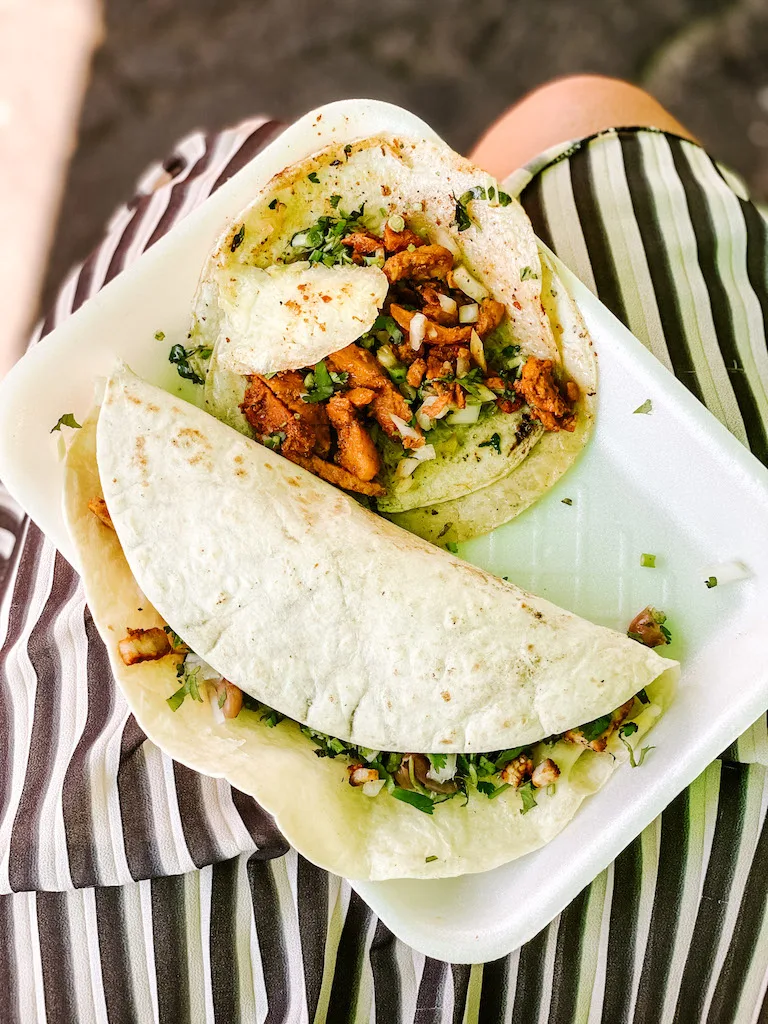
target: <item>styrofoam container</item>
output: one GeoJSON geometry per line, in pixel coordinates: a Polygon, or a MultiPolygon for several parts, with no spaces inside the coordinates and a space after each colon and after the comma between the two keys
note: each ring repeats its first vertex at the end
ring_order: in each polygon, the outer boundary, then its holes
{"type": "MultiPolygon", "coordinates": [[[[461,555],[587,618],[620,629],[647,603],[665,609],[675,638],[669,653],[682,661],[682,679],[675,703],[650,734],[655,748],[640,769],[620,768],[603,791],[585,803],[571,824],[545,848],[493,871],[438,881],[353,882],[354,887],[397,935],[429,956],[457,962],[483,962],[504,955],[536,934],[768,706],[768,472],[675,380],[580,282],[559,263],[558,270],[581,310],[599,355],[599,411],[595,434],[580,462],[528,512],[490,535],[462,545],[461,555]],[[736,560],[747,568],[748,577],[710,590],[704,584],[712,566],[736,560]],[[656,570],[640,566],[641,553],[656,554],[656,570]],[[653,404],[650,415],[633,412],[649,398],[653,404]]],[[[36,347],[14,369],[0,386],[0,478],[68,559],[74,558],[61,513],[62,467],[50,429],[65,411],[82,418],[92,404],[95,379],[110,372],[118,355],[152,382],[191,396],[166,360],[170,345],[186,339],[192,299],[203,262],[219,233],[272,175],[332,141],[347,141],[382,131],[436,137],[426,124],[407,112],[377,101],[350,101],[328,105],[302,118],[156,245],[36,347]]]]}

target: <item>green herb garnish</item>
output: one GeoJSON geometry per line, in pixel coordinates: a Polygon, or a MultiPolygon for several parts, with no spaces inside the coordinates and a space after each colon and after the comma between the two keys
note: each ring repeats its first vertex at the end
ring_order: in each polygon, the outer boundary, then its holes
{"type": "Polygon", "coordinates": [[[425,857],[425,863],[430,863],[438,860],[438,858],[435,854],[430,856],[425,857]]]}
{"type": "Polygon", "coordinates": [[[523,281],[530,279],[538,279],[539,275],[535,273],[533,269],[529,265],[522,268],[520,275],[520,280],[523,281]]]}
{"type": "Polygon", "coordinates": [[[175,344],[169,351],[169,362],[175,364],[179,375],[195,384],[203,385],[205,369],[200,364],[210,358],[213,349],[205,346],[198,346],[187,349],[182,344],[175,344]]]}
{"type": "Polygon", "coordinates": [[[626,737],[632,735],[638,731],[638,726],[633,722],[628,722],[619,729],[619,738],[628,751],[630,760],[631,767],[635,768],[642,765],[646,756],[651,750],[656,748],[653,746],[645,746],[640,752],[639,759],[636,759],[633,747],[628,741],[626,737]]]}
{"type": "Polygon", "coordinates": [[[235,252],[240,246],[243,243],[245,235],[245,225],[244,222],[233,237],[230,247],[231,252],[235,252]]]}
{"type": "Polygon", "coordinates": [[[561,499],[561,503],[571,506],[573,505],[573,500],[570,498],[563,498],[565,499],[561,499]]]}
{"type": "Polygon", "coordinates": [[[165,340],[165,333],[161,330],[159,330],[155,332],[154,336],[155,340],[161,341],[165,340]]]}
{"type": "Polygon", "coordinates": [[[329,371],[322,360],[315,365],[314,371],[305,376],[304,383],[307,390],[301,397],[304,402],[311,404],[322,402],[330,398],[335,391],[345,386],[350,375],[345,372],[337,373],[333,371],[329,371]]]}
{"type": "Polygon", "coordinates": [[[645,688],[642,688],[636,695],[637,699],[639,699],[642,704],[646,705],[650,703],[650,699],[647,694],[645,688]]]}
{"type": "Polygon", "coordinates": [[[351,153],[353,148],[351,144],[348,144],[344,146],[344,152],[347,158],[348,158],[351,153]]]}
{"type": "Polygon", "coordinates": [[[309,181],[315,184],[320,184],[319,178],[317,172],[313,171],[307,175],[309,181]]]}
{"type": "Polygon", "coordinates": [[[173,630],[170,626],[166,625],[163,628],[168,637],[171,644],[174,649],[181,648],[188,650],[188,648],[182,637],[173,630]]]}
{"type": "Polygon", "coordinates": [[[497,453],[501,455],[501,442],[500,435],[494,432],[488,440],[479,444],[478,447],[482,448],[485,447],[493,447],[497,453]]]}
{"type": "Polygon", "coordinates": [[[349,234],[364,228],[360,222],[363,212],[363,208],[348,214],[342,213],[337,216],[322,216],[310,227],[295,233],[291,240],[291,248],[284,259],[286,263],[306,260],[312,263],[322,263],[329,267],[354,263],[352,250],[342,244],[342,239],[349,234]]]}
{"type": "Polygon", "coordinates": [[[458,554],[458,544],[454,542],[447,542],[446,547],[448,551],[454,554],[458,554]]]}
{"type": "Polygon", "coordinates": [[[274,198],[268,205],[270,210],[275,210],[278,202],[277,198],[274,198]]]}
{"type": "Polygon", "coordinates": [[[222,709],[226,701],[227,695],[226,687],[222,687],[221,691],[219,694],[217,703],[219,709],[222,709]]]}
{"type": "Polygon", "coordinates": [[[642,553],[640,559],[640,563],[641,567],[656,568],[656,554],[642,553]]]}
{"type": "Polygon", "coordinates": [[[508,205],[512,202],[512,197],[508,194],[499,189],[498,195],[499,203],[502,207],[506,207],[508,205]]]}
{"type": "Polygon", "coordinates": [[[581,726],[579,730],[583,735],[587,742],[591,742],[596,739],[610,727],[613,717],[609,714],[600,717],[586,724],[581,726]]]}
{"type": "Polygon", "coordinates": [[[459,232],[463,232],[472,226],[472,221],[467,211],[460,201],[457,201],[455,207],[455,223],[459,232]]]}
{"type": "Polygon", "coordinates": [[[718,581],[716,577],[710,576],[705,582],[706,588],[710,589],[718,585],[718,581]]]}
{"type": "Polygon", "coordinates": [[[169,697],[166,701],[172,711],[177,711],[187,696],[190,696],[192,699],[202,703],[203,699],[199,691],[199,666],[196,666],[192,671],[188,671],[183,661],[177,668],[177,676],[184,679],[182,686],[169,697]]]}
{"type": "Polygon", "coordinates": [[[637,409],[635,409],[633,414],[650,414],[652,411],[652,403],[650,399],[646,399],[637,409]]]}
{"type": "Polygon", "coordinates": [[[49,432],[61,431],[62,426],[66,426],[75,429],[81,429],[82,425],[78,423],[72,413],[66,413],[61,416],[53,428],[49,432]]]}
{"type": "Polygon", "coordinates": [[[432,815],[434,810],[434,803],[431,798],[421,793],[395,786],[391,791],[392,796],[400,800],[413,806],[424,813],[432,815]]]}
{"type": "Polygon", "coordinates": [[[330,202],[331,206],[335,209],[337,208],[341,200],[341,195],[334,194],[330,198],[330,202]]]}
{"type": "Polygon", "coordinates": [[[537,805],[535,789],[530,781],[519,787],[517,791],[521,797],[523,805],[520,813],[525,814],[537,805]]]}
{"type": "Polygon", "coordinates": [[[285,432],[279,432],[266,435],[262,438],[262,444],[273,451],[280,451],[281,446],[286,436],[285,432]]]}

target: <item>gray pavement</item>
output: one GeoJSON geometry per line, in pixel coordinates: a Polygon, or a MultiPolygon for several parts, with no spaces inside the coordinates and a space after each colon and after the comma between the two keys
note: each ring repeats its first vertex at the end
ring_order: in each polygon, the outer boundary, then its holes
{"type": "Polygon", "coordinates": [[[322,102],[353,95],[382,98],[407,106],[430,122],[455,148],[466,150],[494,117],[528,90],[554,76],[589,71],[619,76],[650,88],[719,157],[744,174],[758,195],[768,199],[768,0],[433,0],[226,0],[105,0],[106,36],[94,65],[48,273],[46,300],[68,267],[96,244],[105,221],[149,161],[164,156],[177,138],[195,127],[217,128],[259,111],[287,120],[322,102]]]}

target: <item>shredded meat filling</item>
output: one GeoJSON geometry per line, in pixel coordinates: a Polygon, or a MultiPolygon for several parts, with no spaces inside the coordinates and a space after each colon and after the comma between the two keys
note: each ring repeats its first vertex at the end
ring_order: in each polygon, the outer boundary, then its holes
{"type": "MultiPolygon", "coordinates": [[[[331,397],[327,404],[328,417],[337,434],[338,440],[338,450],[335,457],[338,464],[360,480],[367,482],[372,480],[381,469],[381,458],[368,432],[358,418],[357,408],[348,397],[338,394],[331,397]]],[[[354,389],[359,392],[367,389],[354,389]]]]}
{"type": "Polygon", "coordinates": [[[385,227],[383,239],[384,247],[387,253],[395,254],[408,249],[410,245],[417,247],[421,247],[425,245],[424,240],[414,232],[406,228],[400,232],[394,232],[387,222],[385,227]]]}
{"type": "Polygon", "coordinates": [[[386,494],[385,488],[374,482],[364,482],[340,466],[323,460],[315,455],[307,457],[287,454],[290,460],[308,471],[345,490],[351,491],[374,497],[380,497],[386,494]]]}
{"type": "Polygon", "coordinates": [[[566,740],[584,746],[597,752],[602,752],[606,749],[607,743],[614,732],[618,729],[628,716],[634,704],[634,697],[632,697],[619,708],[612,713],[610,723],[602,733],[589,741],[580,728],[566,731],[563,735],[566,740]]]}
{"type": "Polygon", "coordinates": [[[264,383],[283,404],[304,424],[315,432],[314,452],[324,457],[329,451],[331,446],[331,436],[327,413],[323,403],[307,403],[301,397],[306,391],[303,374],[296,370],[281,371],[270,378],[261,378],[264,383]]]}
{"type": "Polygon", "coordinates": [[[385,274],[391,283],[404,279],[409,279],[415,281],[425,281],[429,279],[443,280],[453,266],[453,255],[449,249],[439,245],[423,245],[412,251],[405,250],[390,257],[386,261],[383,268],[385,274]]]}
{"type": "Polygon", "coordinates": [[[246,419],[260,439],[280,434],[285,434],[280,446],[280,451],[287,456],[293,455],[307,456],[314,452],[317,444],[317,434],[312,424],[296,417],[293,412],[267,385],[264,379],[257,375],[251,375],[243,402],[240,407],[246,419]]]}
{"type": "Polygon", "coordinates": [[[529,406],[533,417],[540,420],[545,429],[551,431],[565,430],[571,432],[575,430],[576,418],[571,400],[567,396],[573,392],[567,392],[565,397],[561,391],[555,378],[552,360],[541,360],[531,355],[523,366],[521,378],[514,383],[514,390],[523,397],[529,406]]]}

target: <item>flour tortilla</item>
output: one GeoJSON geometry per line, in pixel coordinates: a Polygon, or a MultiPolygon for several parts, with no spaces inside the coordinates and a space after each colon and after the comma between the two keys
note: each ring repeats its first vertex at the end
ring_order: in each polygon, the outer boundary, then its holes
{"type": "MultiPolygon", "coordinates": [[[[542,255],[528,217],[515,199],[503,207],[481,199],[468,203],[473,225],[460,233],[454,223],[456,198],[476,186],[498,190],[498,182],[444,145],[433,141],[379,136],[358,141],[350,149],[332,147],[278,174],[224,232],[203,271],[191,327],[192,343],[213,351],[206,379],[205,402],[209,412],[249,437],[253,434],[239,407],[245,394],[246,378],[225,368],[225,352],[232,340],[233,325],[223,308],[225,284],[251,266],[266,268],[282,260],[294,235],[318,219],[365,206],[365,224],[379,234],[389,213],[405,214],[410,226],[434,243],[446,245],[508,313],[498,333],[501,345],[520,344],[523,360],[529,355],[552,359],[564,375],[580,386],[575,433],[549,435],[536,420],[530,433],[523,428],[523,410],[510,414],[497,413],[479,423],[454,428],[460,445],[438,447],[438,458],[418,467],[407,490],[401,490],[391,472],[380,477],[388,493],[377,501],[379,512],[404,515],[399,522],[411,531],[443,543],[485,533],[527,508],[572,465],[588,440],[593,426],[597,385],[595,356],[587,333],[566,291],[542,255]],[[575,332],[562,329],[565,322],[579,322],[575,332]],[[488,441],[498,434],[501,453],[488,441]],[[243,231],[243,242],[233,250],[233,241],[243,231]],[[329,200],[341,196],[335,207],[329,200]]],[[[296,365],[296,345],[287,337],[282,355],[267,341],[274,371],[296,365]]],[[[325,355],[343,347],[330,336],[325,355]]],[[[305,365],[315,362],[319,351],[312,345],[305,365]]]]}
{"type": "MultiPolygon", "coordinates": [[[[541,847],[563,829],[586,797],[600,788],[628,755],[615,736],[606,753],[598,754],[562,741],[545,750],[559,765],[562,773],[553,794],[537,793],[538,805],[523,816],[520,796],[512,789],[491,800],[473,793],[466,808],[459,797],[440,805],[431,817],[383,793],[372,800],[348,785],[345,762],[315,757],[313,746],[291,722],[270,729],[257,714],[243,710],[235,720],[224,720],[214,702],[198,703],[188,698],[175,713],[165,700],[178,686],[175,657],[126,667],[117,654],[117,641],[125,635],[125,627],[146,628],[165,624],[134,578],[116,535],[87,510],[87,501],[102,494],[96,459],[96,418],[92,415],[75,436],[66,461],[65,514],[77,550],[89,607],[108,651],[114,675],[140,727],[163,751],[194,770],[223,779],[254,798],[273,816],[285,837],[300,853],[323,868],[350,878],[378,880],[407,877],[439,878],[491,869],[541,847]]],[[[670,700],[675,676],[673,662],[670,669],[647,689],[651,701],[635,720],[639,729],[630,740],[636,748],[670,700]]]]}
{"type": "Polygon", "coordinates": [[[590,623],[450,555],[365,510],[350,497],[190,405],[121,369],[109,381],[98,421],[97,453],[106,502],[127,560],[140,588],[169,625],[216,671],[265,704],[314,729],[369,748],[405,751],[490,751],[528,744],[608,713],[670,668],[670,662],[619,633],[590,623]]]}

